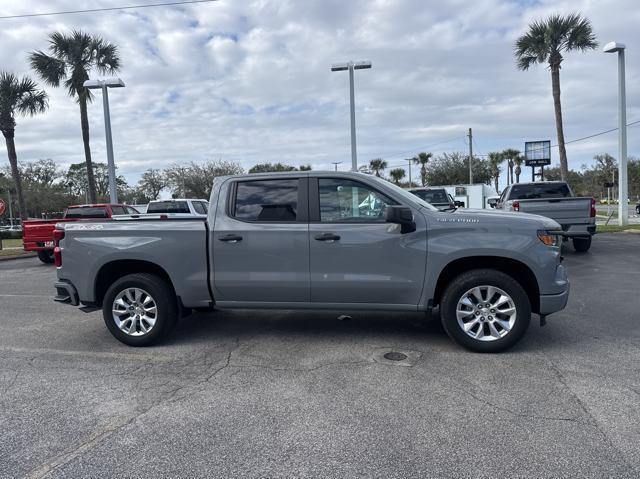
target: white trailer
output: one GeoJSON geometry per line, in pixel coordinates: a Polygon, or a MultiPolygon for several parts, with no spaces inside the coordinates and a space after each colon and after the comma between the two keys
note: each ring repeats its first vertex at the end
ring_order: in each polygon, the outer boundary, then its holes
{"type": "Polygon", "coordinates": [[[429,185],[430,188],[445,188],[448,193],[457,201],[462,201],[465,205],[466,208],[482,209],[490,208],[487,199],[499,195],[492,187],[485,184],[464,184],[462,185],[449,185],[439,186],[429,185]]]}

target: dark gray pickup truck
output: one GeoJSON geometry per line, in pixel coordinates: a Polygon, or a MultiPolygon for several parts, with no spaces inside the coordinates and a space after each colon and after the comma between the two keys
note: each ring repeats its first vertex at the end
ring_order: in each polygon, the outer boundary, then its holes
{"type": "Polygon", "coordinates": [[[207,219],[147,217],[57,225],[55,256],[57,268],[56,301],[102,309],[106,326],[117,339],[132,346],[148,345],[168,334],[182,313],[192,310],[229,308],[419,311],[429,314],[437,307],[448,335],[466,348],[481,352],[496,352],[512,346],[523,336],[534,312],[542,317],[565,308],[570,288],[560,254],[561,228],[554,220],[522,213],[470,210],[443,212],[387,181],[359,173],[319,172],[293,172],[276,174],[258,174],[216,178],[213,185],[207,219]]]}

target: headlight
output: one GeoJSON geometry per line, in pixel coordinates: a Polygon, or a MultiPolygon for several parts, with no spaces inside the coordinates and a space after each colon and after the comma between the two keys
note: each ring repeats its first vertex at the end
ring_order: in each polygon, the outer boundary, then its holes
{"type": "Polygon", "coordinates": [[[538,237],[545,245],[553,247],[560,247],[562,242],[562,235],[554,234],[543,230],[537,232],[538,237]]]}

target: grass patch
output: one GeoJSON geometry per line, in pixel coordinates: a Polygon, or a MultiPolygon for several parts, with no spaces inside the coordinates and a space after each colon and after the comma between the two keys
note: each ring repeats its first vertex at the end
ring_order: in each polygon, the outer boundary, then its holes
{"type": "Polygon", "coordinates": [[[24,250],[20,249],[2,249],[4,250],[0,250],[0,258],[13,257],[19,257],[23,256],[28,257],[32,256],[35,254],[32,252],[25,252],[24,250]]]}
{"type": "Polygon", "coordinates": [[[622,232],[622,231],[635,230],[640,231],[640,224],[634,224],[632,225],[623,226],[613,225],[597,225],[596,231],[599,233],[622,232]]]}
{"type": "Polygon", "coordinates": [[[22,239],[3,239],[2,242],[3,248],[9,248],[18,247],[22,248],[23,244],[22,239]]]}

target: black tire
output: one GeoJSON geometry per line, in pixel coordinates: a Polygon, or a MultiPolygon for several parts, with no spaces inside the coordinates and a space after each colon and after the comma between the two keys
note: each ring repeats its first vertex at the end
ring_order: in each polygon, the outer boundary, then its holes
{"type": "Polygon", "coordinates": [[[54,263],[54,259],[53,252],[52,250],[40,250],[36,252],[40,261],[46,264],[52,264],[54,263]]]}
{"type": "Polygon", "coordinates": [[[463,273],[453,279],[444,291],[440,304],[442,325],[449,337],[462,346],[473,351],[483,353],[495,353],[503,351],[511,347],[520,340],[528,328],[531,318],[531,307],[529,299],[522,286],[509,275],[493,269],[478,269],[463,273]],[[504,336],[488,341],[473,338],[463,330],[457,319],[456,312],[458,302],[472,289],[481,286],[490,286],[498,288],[509,295],[516,308],[515,319],[512,327],[504,336]]]}
{"type": "Polygon", "coordinates": [[[576,252],[585,252],[589,250],[591,245],[592,239],[591,235],[588,237],[575,237],[572,239],[574,248],[576,252]]]}
{"type": "Polygon", "coordinates": [[[125,276],[114,282],[107,291],[103,300],[103,316],[106,326],[114,337],[125,344],[132,346],[149,346],[159,341],[171,331],[177,322],[179,310],[175,293],[170,285],[164,280],[156,275],[144,273],[137,273],[125,276]],[[143,334],[136,330],[137,336],[133,336],[120,329],[116,323],[112,310],[114,301],[118,295],[128,288],[138,288],[148,293],[156,304],[155,322],[148,332],[143,334]]]}

